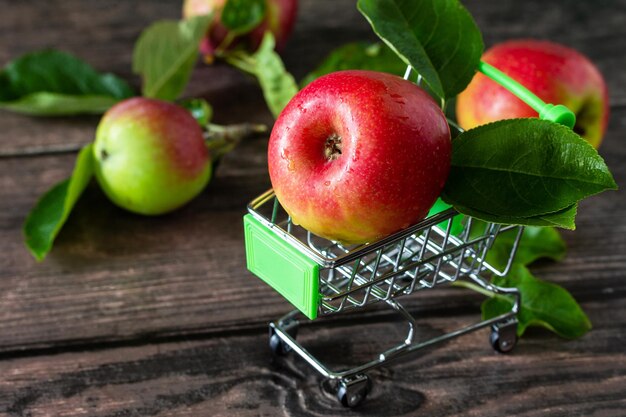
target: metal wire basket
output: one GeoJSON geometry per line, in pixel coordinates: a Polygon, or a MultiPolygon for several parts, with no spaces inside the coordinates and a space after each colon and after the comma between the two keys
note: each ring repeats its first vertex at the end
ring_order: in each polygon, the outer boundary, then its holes
{"type": "Polygon", "coordinates": [[[509,352],[516,343],[517,314],[521,297],[515,288],[502,288],[491,284],[481,277],[485,273],[503,275],[507,273],[513,259],[522,231],[521,227],[479,222],[459,214],[452,208],[445,209],[410,227],[378,241],[364,245],[348,246],[318,237],[307,230],[294,224],[280,205],[273,192],[269,190],[251,202],[244,220],[248,268],[298,308],[270,325],[270,346],[275,354],[284,354],[293,351],[303,358],[325,377],[336,381],[337,395],[342,404],[352,407],[360,403],[371,389],[371,382],[365,372],[399,356],[484,327],[492,327],[490,340],[495,350],[509,352]],[[295,340],[299,323],[296,316],[302,314],[311,319],[364,307],[377,302],[384,302],[402,315],[410,325],[407,336],[401,343],[382,353],[372,361],[355,368],[338,371],[331,371],[295,340]],[[478,322],[436,338],[419,342],[414,340],[414,319],[396,299],[441,284],[454,282],[459,279],[468,279],[491,293],[512,295],[515,301],[510,311],[492,319],[478,322]],[[513,229],[517,235],[506,267],[501,271],[485,262],[486,254],[499,234],[513,229]]]}
{"type": "Polygon", "coordinates": [[[312,320],[319,315],[333,314],[381,301],[388,301],[420,290],[455,281],[461,276],[476,277],[486,270],[497,275],[504,275],[509,268],[499,271],[484,261],[487,251],[499,233],[520,227],[481,222],[478,228],[470,217],[463,219],[453,209],[449,208],[397,233],[375,242],[358,246],[348,246],[321,238],[293,223],[270,190],[250,203],[248,209],[250,215],[245,217],[248,267],[283,295],[312,320]],[[305,257],[309,262],[302,262],[302,268],[295,268],[300,276],[286,272],[283,263],[287,251],[293,258],[305,257]],[[290,247],[263,246],[259,255],[259,245],[266,245],[265,240],[259,240],[259,234],[263,234],[263,239],[279,239],[290,247]],[[309,288],[298,287],[293,294],[289,285],[304,277],[309,288]],[[266,253],[268,249],[276,253],[266,253]],[[267,237],[266,232],[274,233],[267,237]]]}

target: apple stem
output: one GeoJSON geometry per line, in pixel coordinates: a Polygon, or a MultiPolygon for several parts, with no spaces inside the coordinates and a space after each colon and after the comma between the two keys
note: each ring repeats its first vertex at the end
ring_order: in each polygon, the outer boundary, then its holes
{"type": "Polygon", "coordinates": [[[221,56],[226,62],[234,67],[252,75],[256,75],[256,65],[255,58],[248,54],[244,52],[240,51],[236,51],[232,52],[224,52],[221,56]]]}
{"type": "Polygon", "coordinates": [[[225,37],[218,47],[215,49],[214,54],[219,57],[221,57],[232,43],[237,35],[233,34],[235,33],[228,31],[225,37]]]}
{"type": "Polygon", "coordinates": [[[446,119],[449,125],[453,127],[459,134],[464,132],[464,129],[460,127],[460,125],[455,121],[447,117],[446,118],[446,119]]]}
{"type": "Polygon", "coordinates": [[[244,123],[224,126],[211,123],[207,125],[204,135],[206,145],[210,152],[212,160],[216,161],[231,151],[244,139],[262,134],[267,133],[268,127],[262,124],[244,123]]]}

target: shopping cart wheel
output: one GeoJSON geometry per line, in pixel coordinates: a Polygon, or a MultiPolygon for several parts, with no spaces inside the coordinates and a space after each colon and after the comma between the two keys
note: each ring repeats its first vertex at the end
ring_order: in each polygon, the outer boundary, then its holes
{"type": "MultiPolygon", "coordinates": [[[[291,352],[292,348],[276,333],[275,324],[271,323],[269,329],[269,346],[273,354],[279,356],[284,356],[291,352]]],[[[297,320],[291,320],[287,322],[280,323],[281,329],[295,339],[297,335],[297,332],[299,324],[297,320]]]]}
{"type": "Polygon", "coordinates": [[[270,349],[274,355],[279,356],[284,356],[288,354],[292,350],[290,346],[283,341],[278,335],[274,333],[274,334],[270,336],[269,345],[270,349]]]}
{"type": "Polygon", "coordinates": [[[357,406],[364,401],[371,389],[372,383],[370,378],[364,374],[360,374],[347,378],[342,378],[339,382],[337,393],[337,397],[343,406],[352,408],[357,406]]]}
{"type": "Polygon", "coordinates": [[[490,336],[490,344],[494,350],[500,353],[508,353],[515,347],[517,340],[517,319],[513,318],[505,322],[493,324],[490,336]]]}

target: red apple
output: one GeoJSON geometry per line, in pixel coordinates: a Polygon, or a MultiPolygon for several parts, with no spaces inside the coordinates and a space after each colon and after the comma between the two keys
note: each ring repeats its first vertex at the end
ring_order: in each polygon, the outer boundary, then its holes
{"type": "Polygon", "coordinates": [[[369,242],[408,227],[424,217],[442,190],[450,168],[451,148],[450,132],[445,116],[431,97],[415,84],[393,75],[369,71],[337,71],[319,78],[300,91],[288,104],[276,120],[269,142],[268,159],[271,182],[278,199],[295,223],[322,237],[346,243],[360,243],[369,242]]]}
{"type": "Polygon", "coordinates": [[[131,98],[114,106],[106,112],[98,126],[94,145],[95,169],[96,178],[106,194],[115,204],[132,212],[150,215],[162,214],[173,210],[183,205],[200,193],[210,179],[211,171],[211,162],[200,126],[186,109],[171,103],[145,98],[131,98]]]}
{"type": "MultiPolygon", "coordinates": [[[[574,130],[597,148],[601,142],[607,126],[609,111],[607,87],[601,74],[589,59],[573,49],[547,41],[531,40],[515,40],[502,43],[493,47],[486,52],[482,59],[515,79],[547,103],[565,105],[576,114],[577,120],[574,130]]],[[[466,89],[458,96],[456,109],[458,122],[465,130],[487,123],[503,119],[526,117],[538,117],[537,113],[515,96],[479,72],[466,89]]]]}
{"type": "MultiPolygon", "coordinates": [[[[269,30],[274,35],[276,42],[276,50],[281,51],[284,47],[292,31],[295,23],[297,10],[297,0],[266,0],[266,16],[259,26],[238,40],[246,45],[249,51],[254,51],[259,47],[265,32],[269,30]]],[[[209,34],[203,39],[200,49],[205,56],[212,56],[216,48],[220,47],[229,30],[221,23],[221,12],[227,0],[185,0],[183,6],[183,17],[187,18],[199,15],[214,13],[214,20],[210,27],[209,34]]]]}

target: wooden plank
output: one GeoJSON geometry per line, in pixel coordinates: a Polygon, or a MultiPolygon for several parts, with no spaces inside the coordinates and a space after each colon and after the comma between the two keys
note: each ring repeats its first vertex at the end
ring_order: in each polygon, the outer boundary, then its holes
{"type": "MultiPolygon", "coordinates": [[[[97,189],[89,190],[61,233],[49,258],[41,264],[35,263],[23,247],[20,226],[26,214],[43,191],[69,174],[74,159],[72,155],[5,159],[0,166],[0,234],[0,251],[4,254],[0,259],[0,351],[6,351],[100,341],[126,340],[259,327],[288,311],[289,304],[245,270],[241,217],[249,200],[269,187],[265,164],[265,139],[246,142],[237,153],[224,160],[213,183],[200,197],[185,208],[170,215],[154,218],[136,216],[115,208],[97,189]]],[[[621,193],[611,192],[593,198],[581,206],[578,218],[578,231],[564,233],[569,245],[569,255],[563,263],[542,263],[536,267],[537,275],[563,284],[582,300],[592,301],[623,296],[626,289],[624,278],[626,267],[626,230],[621,193]]],[[[438,288],[410,299],[408,306],[425,312],[442,309],[477,310],[478,297],[467,299],[467,293],[438,288]]],[[[625,149],[620,137],[626,126],[625,109],[615,112],[610,132],[602,150],[619,184],[626,180],[625,149]]]]}
{"type": "Polygon", "coordinates": [[[473,15],[484,36],[485,43],[487,47],[509,39],[532,38],[550,40],[574,48],[587,56],[596,64],[607,81],[611,104],[621,106],[626,105],[626,74],[620,70],[626,63],[626,58],[619,51],[624,49],[623,39],[626,34],[626,28],[623,23],[626,12],[626,2],[622,0],[613,0],[597,2],[570,2],[559,0],[534,0],[521,2],[509,1],[494,2],[487,0],[462,1],[473,15]]]}
{"type": "MultiPolygon", "coordinates": [[[[43,6],[30,2],[13,2],[1,0],[0,7],[4,11],[0,26],[0,38],[7,40],[0,45],[0,63],[4,63],[24,53],[45,48],[55,48],[70,52],[85,60],[99,70],[117,74],[127,80],[138,92],[141,81],[131,72],[132,50],[135,41],[143,29],[156,20],[181,18],[181,2],[164,2],[154,1],[110,3],[106,2],[73,0],[66,1],[52,0],[43,6]]],[[[321,1],[306,0],[301,2],[295,34],[286,53],[286,64],[299,78],[313,67],[331,48],[342,43],[371,36],[367,22],[357,13],[353,0],[321,1]],[[340,14],[334,13],[338,6],[346,10],[340,14]]],[[[0,115],[0,155],[62,150],[67,147],[78,147],[93,140],[99,117],[31,118],[2,111],[0,115]]],[[[199,64],[185,94],[207,98],[215,107],[215,119],[218,123],[259,122],[271,123],[272,119],[263,101],[262,94],[253,79],[223,65],[209,67],[199,64]]]]}
{"type": "MultiPolygon", "coordinates": [[[[148,415],[171,416],[215,416],[338,415],[346,412],[328,390],[329,384],[300,359],[292,355],[272,361],[267,345],[267,333],[257,331],[247,334],[224,334],[205,339],[139,346],[118,347],[9,359],[0,362],[0,409],[8,416],[131,416],[148,415]]],[[[487,344],[487,330],[475,332],[369,372],[374,384],[370,397],[355,414],[386,416],[426,415],[433,416],[622,416],[626,401],[626,330],[624,321],[614,319],[626,316],[623,297],[615,300],[602,300],[583,304],[596,324],[591,334],[577,341],[566,341],[542,331],[531,331],[508,356],[495,354],[487,344]]],[[[369,361],[382,351],[403,340],[406,330],[405,323],[358,319],[342,325],[321,324],[301,330],[298,340],[327,365],[337,370],[369,361]]],[[[417,336],[424,339],[437,336],[476,320],[476,315],[433,315],[418,321],[417,336]]]]}
{"type": "MultiPolygon", "coordinates": [[[[180,2],[110,2],[71,0],[67,1],[51,0],[42,5],[31,2],[13,2],[1,0],[0,7],[3,11],[3,18],[0,22],[0,35],[5,41],[0,46],[0,63],[4,63],[24,53],[44,48],[58,48],[75,54],[102,71],[113,72],[125,78],[138,90],[139,78],[131,73],[132,47],[140,32],[151,23],[159,19],[176,19],[180,17],[180,2]]],[[[607,76],[613,104],[626,105],[626,74],[622,70],[626,65],[622,43],[626,30],[622,22],[626,6],[623,0],[596,2],[572,2],[534,0],[522,2],[495,2],[487,0],[465,1],[483,31],[487,46],[510,38],[529,37],[546,38],[569,45],[590,56],[607,76]]],[[[301,0],[296,29],[284,55],[285,65],[299,79],[316,66],[330,50],[347,42],[375,38],[364,18],[357,11],[352,0],[301,0]]],[[[0,155],[61,150],[68,147],[77,147],[92,140],[98,120],[98,116],[61,118],[31,118],[0,111],[0,155]]],[[[249,121],[264,121],[271,124],[271,117],[264,106],[260,92],[253,80],[223,66],[206,67],[200,63],[186,94],[208,98],[216,106],[216,120],[221,123],[241,122],[241,115],[245,114],[249,121]]]]}
{"type": "MultiPolygon", "coordinates": [[[[179,5],[175,2],[122,2],[117,3],[90,1],[51,1],[41,5],[30,1],[18,2],[2,1],[3,18],[0,23],[0,36],[4,41],[0,47],[0,62],[5,63],[25,53],[46,48],[55,48],[72,53],[85,60],[99,70],[118,74],[137,87],[138,81],[131,73],[132,44],[142,29],[158,18],[175,17],[179,5]]],[[[0,149],[5,153],[12,153],[22,150],[38,150],[44,146],[55,149],[69,145],[79,146],[92,140],[99,117],[33,118],[2,112],[0,116],[0,123],[3,127],[0,149]]]]}
{"type": "MultiPolygon", "coordinates": [[[[6,351],[108,340],[127,340],[258,327],[286,311],[289,305],[245,270],[240,219],[248,200],[269,187],[265,162],[265,140],[246,143],[239,152],[226,158],[215,181],[200,198],[179,212],[160,218],[141,218],[114,208],[97,190],[90,190],[70,219],[47,262],[36,264],[22,247],[20,225],[39,195],[70,172],[74,155],[4,158],[0,164],[0,251],[0,324],[4,330],[0,336],[0,351],[6,351]]],[[[100,2],[71,0],[67,2],[49,2],[45,7],[26,2],[2,8],[9,14],[0,24],[0,34],[11,41],[0,46],[0,56],[7,58],[37,47],[62,45],[81,56],[94,56],[96,68],[118,70],[130,67],[130,46],[141,28],[158,17],[177,17],[177,7],[159,2],[126,3],[104,8],[100,2]],[[103,43],[97,48],[84,39],[92,35],[103,43]],[[67,35],[80,32],[82,37],[67,35]]],[[[566,233],[571,255],[562,264],[542,264],[537,269],[542,276],[564,284],[579,298],[593,301],[609,295],[616,298],[624,292],[625,240],[622,194],[609,192],[582,205],[576,233],[566,233]]],[[[284,60],[302,74],[338,43],[361,38],[370,32],[367,25],[353,8],[335,0],[302,1],[301,23],[287,55],[284,60]]],[[[201,68],[189,89],[204,92],[216,105],[217,119],[233,123],[241,113],[260,121],[272,121],[250,79],[223,67],[201,68]],[[203,91],[205,80],[216,80],[203,91]]],[[[0,148],[22,152],[35,146],[80,142],[87,131],[91,138],[97,118],[34,119],[0,113],[2,132],[0,148]]],[[[622,54],[610,54],[607,46],[619,41],[623,28],[611,11],[618,15],[625,2],[606,2],[596,7],[581,4],[567,9],[561,3],[532,1],[526,3],[531,11],[545,4],[558,28],[580,22],[587,29],[595,15],[606,18],[607,24],[585,33],[562,31],[575,45],[587,45],[609,36],[595,51],[608,59],[624,60],[622,54]]],[[[519,6],[494,6],[490,1],[467,2],[486,32],[493,29],[498,39],[523,32],[515,21],[530,22],[535,15],[520,13],[519,6]]],[[[614,107],[610,130],[602,151],[620,184],[625,179],[623,136],[626,129],[626,111],[623,106],[614,107]]],[[[436,289],[409,301],[411,308],[427,311],[434,308],[476,309],[477,297],[468,303],[464,294],[436,289]]],[[[619,86],[622,70],[611,66],[609,81],[619,86]]],[[[547,30],[547,20],[539,26],[547,30]]]]}
{"type": "MultiPolygon", "coordinates": [[[[0,152],[24,154],[43,148],[44,156],[0,158],[0,343],[0,415],[32,415],[99,416],[144,415],[179,416],[337,415],[345,412],[323,388],[326,384],[299,360],[268,360],[266,324],[288,310],[288,304],[245,270],[241,222],[247,200],[268,188],[264,139],[249,142],[222,162],[218,175],[206,192],[183,210],[157,219],[131,215],[113,207],[95,187],[89,190],[70,219],[48,260],[36,265],[21,244],[20,224],[40,194],[71,171],[74,154],[45,155],[52,147],[89,142],[98,118],[33,119],[1,112],[0,152]]],[[[533,268],[538,276],[563,284],[580,301],[595,326],[589,336],[568,342],[541,330],[530,330],[511,357],[493,354],[487,344],[484,330],[370,373],[376,383],[368,404],[356,413],[383,416],[415,415],[452,416],[621,416],[626,406],[626,360],[623,347],[626,337],[626,224],[622,192],[603,194],[580,205],[577,231],[565,233],[570,255],[561,263],[541,262],[533,268]]],[[[609,133],[601,150],[620,185],[625,182],[626,80],[622,69],[625,1],[575,2],[540,0],[519,2],[465,1],[484,32],[487,45],[508,38],[526,36],[552,38],[588,53],[607,75],[614,107],[609,133]]],[[[106,2],[90,1],[0,2],[2,7],[0,61],[43,46],[61,47],[87,59],[100,70],[113,71],[139,85],[130,72],[130,48],[140,30],[158,17],[178,18],[179,2],[106,2]]],[[[405,326],[385,323],[392,313],[376,308],[301,325],[300,340],[325,362],[336,366],[362,363],[404,337],[405,326]]],[[[337,44],[373,36],[351,0],[302,0],[299,25],[284,61],[299,79],[337,44]]],[[[272,122],[252,79],[220,66],[198,68],[187,93],[206,97],[216,106],[216,119],[223,123],[237,122],[241,113],[255,121],[272,122]]],[[[408,297],[405,304],[418,318],[419,337],[437,336],[476,319],[481,297],[460,289],[441,288],[408,297]]]]}

